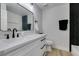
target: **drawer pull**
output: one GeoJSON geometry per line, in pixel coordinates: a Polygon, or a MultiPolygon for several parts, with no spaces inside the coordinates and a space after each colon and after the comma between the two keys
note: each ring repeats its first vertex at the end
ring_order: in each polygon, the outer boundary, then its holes
{"type": "Polygon", "coordinates": [[[42,48],[41,46],[41,50],[42,49],[47,45],[45,43],[42,48]]]}
{"type": "Polygon", "coordinates": [[[40,41],[43,41],[47,38],[45,38],[40,41]]]}

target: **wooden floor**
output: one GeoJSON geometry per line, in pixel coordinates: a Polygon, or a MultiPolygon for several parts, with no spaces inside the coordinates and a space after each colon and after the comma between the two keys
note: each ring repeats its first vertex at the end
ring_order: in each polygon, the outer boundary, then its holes
{"type": "Polygon", "coordinates": [[[57,49],[54,49],[50,52],[48,52],[48,56],[71,56],[73,55],[69,52],[57,49]]]}

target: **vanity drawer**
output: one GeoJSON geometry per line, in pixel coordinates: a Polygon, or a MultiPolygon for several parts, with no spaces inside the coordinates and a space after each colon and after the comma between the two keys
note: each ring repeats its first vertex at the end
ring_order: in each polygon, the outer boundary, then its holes
{"type": "Polygon", "coordinates": [[[41,55],[42,52],[40,48],[40,45],[41,43],[37,45],[30,50],[26,55],[27,56],[41,56],[42,54],[41,55]]]}
{"type": "MultiPolygon", "coordinates": [[[[39,45],[38,43],[36,47],[35,45],[35,49],[34,47],[28,54],[25,55],[32,56],[43,56],[44,52],[46,52],[46,46],[45,42],[46,44],[45,40],[41,41],[43,42],[39,41],[39,45]]],[[[41,39],[40,38],[40,40],[41,40],[41,39]]]]}
{"type": "Polygon", "coordinates": [[[41,48],[41,55],[45,54],[43,53],[46,52],[46,44],[44,44],[41,48]]]}
{"type": "Polygon", "coordinates": [[[46,39],[42,41],[41,42],[41,48],[45,43],[46,45],[46,39]]]}
{"type": "Polygon", "coordinates": [[[6,56],[24,56],[26,54],[36,46],[38,45],[39,41],[40,40],[35,40],[37,41],[31,42],[28,44],[24,46],[12,51],[6,54],[6,56]]]}
{"type": "Polygon", "coordinates": [[[46,51],[46,45],[41,46],[41,43],[37,45],[32,49],[30,50],[31,51],[27,53],[26,56],[43,56],[43,55],[46,51]]]}
{"type": "Polygon", "coordinates": [[[46,39],[47,38],[43,37],[40,42],[41,42],[41,49],[40,47],[41,51],[41,55],[43,56],[45,54],[46,50],[46,46],[47,42],[46,44],[46,39]]]}

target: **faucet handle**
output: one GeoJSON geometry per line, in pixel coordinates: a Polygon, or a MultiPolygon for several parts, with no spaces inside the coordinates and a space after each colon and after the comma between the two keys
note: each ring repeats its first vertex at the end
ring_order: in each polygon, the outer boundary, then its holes
{"type": "Polygon", "coordinates": [[[6,37],[7,35],[6,39],[9,39],[9,34],[4,34],[6,37]]]}

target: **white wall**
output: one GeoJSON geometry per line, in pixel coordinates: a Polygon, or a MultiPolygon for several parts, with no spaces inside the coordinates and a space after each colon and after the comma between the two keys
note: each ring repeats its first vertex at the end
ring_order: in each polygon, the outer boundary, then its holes
{"type": "Polygon", "coordinates": [[[22,30],[22,16],[9,11],[7,11],[7,18],[8,24],[8,28],[11,28],[13,31],[13,28],[16,28],[18,30],[22,30]]]}
{"type": "Polygon", "coordinates": [[[59,20],[68,19],[69,21],[69,4],[65,4],[61,5],[54,7],[51,6],[50,8],[47,8],[43,10],[43,32],[48,34],[47,35],[48,40],[52,40],[54,43],[54,47],[59,49],[66,50],[68,51],[69,49],[69,23],[68,25],[68,29],[65,31],[63,31],[59,30],[59,20]]]}
{"type": "Polygon", "coordinates": [[[6,4],[5,3],[1,3],[1,30],[6,31],[7,29],[7,17],[6,4]]]}

